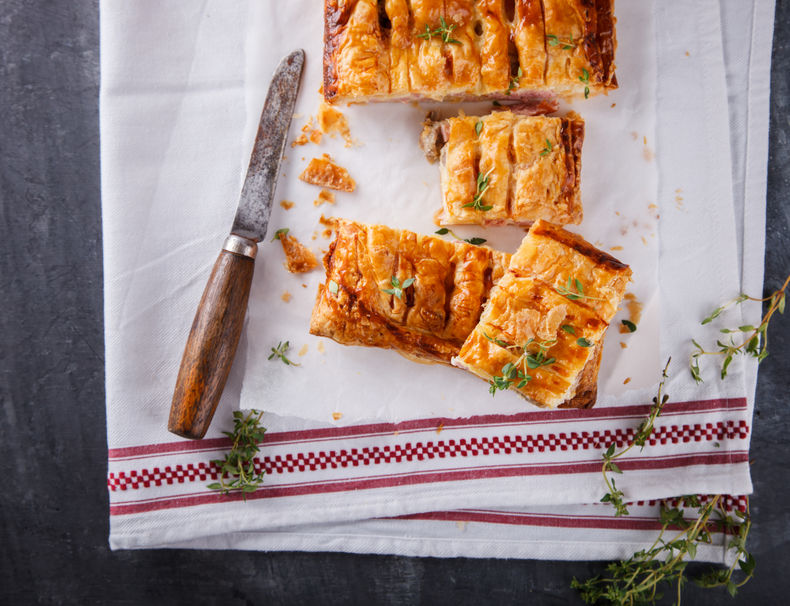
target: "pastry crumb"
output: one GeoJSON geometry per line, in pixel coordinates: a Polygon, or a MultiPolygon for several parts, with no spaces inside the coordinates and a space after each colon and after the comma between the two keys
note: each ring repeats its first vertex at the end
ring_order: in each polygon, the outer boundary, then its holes
{"type": "Polygon", "coordinates": [[[319,193],[317,198],[314,201],[314,206],[318,207],[326,203],[335,205],[335,195],[330,191],[326,189],[322,189],[319,193]]]}
{"type": "Polygon", "coordinates": [[[302,128],[301,133],[291,144],[292,149],[298,145],[305,145],[308,143],[320,144],[322,136],[322,132],[314,127],[314,118],[311,116],[309,120],[302,128]]]}
{"type": "Polygon", "coordinates": [[[630,376],[629,378],[628,376],[623,382],[624,385],[629,383],[631,380],[630,376]]]}
{"type": "Polygon", "coordinates": [[[304,344],[300,349],[298,353],[298,357],[299,355],[300,357],[306,355],[308,351],[308,345],[306,344],[304,344]]]}
{"type": "Polygon", "coordinates": [[[311,250],[303,245],[294,237],[286,233],[276,236],[281,242],[286,259],[285,268],[292,273],[303,273],[308,272],[316,268],[319,264],[315,256],[311,250]]]}
{"type": "Polygon", "coordinates": [[[336,421],[341,419],[343,415],[342,413],[338,412],[333,412],[332,414],[332,418],[336,421]]]}
{"type": "MultiPolygon", "coordinates": [[[[638,325],[640,321],[643,308],[642,303],[637,300],[636,296],[632,293],[626,293],[623,298],[625,303],[625,306],[628,312],[628,320],[635,325],[638,325]]],[[[619,332],[625,334],[630,334],[631,332],[627,326],[621,324],[619,327],[619,332]]],[[[625,344],[621,343],[621,347],[625,348],[625,344]]]]}
{"type": "Polygon", "coordinates": [[[616,107],[616,103],[612,103],[611,105],[611,109],[612,108],[616,107]]]}
{"type": "Polygon", "coordinates": [[[290,210],[296,204],[292,201],[286,200],[282,200],[280,203],[281,207],[285,209],[286,210],[290,210]]]}
{"type": "Polygon", "coordinates": [[[323,341],[319,341],[317,344],[316,348],[319,353],[324,353],[325,350],[323,341]]]}
{"type": "Polygon", "coordinates": [[[287,290],[282,293],[281,297],[282,301],[286,302],[287,303],[291,301],[292,295],[287,290]]]}
{"type": "Polygon", "coordinates": [[[619,245],[614,246],[610,247],[610,251],[622,251],[623,249],[623,247],[619,245]]]}
{"type": "Polygon", "coordinates": [[[347,170],[334,162],[329,154],[323,154],[322,158],[312,158],[298,178],[304,182],[326,188],[349,192],[354,192],[356,185],[355,181],[350,176],[347,170]]]}
{"type": "Polygon", "coordinates": [[[322,101],[319,107],[317,117],[318,126],[324,134],[328,134],[333,137],[339,133],[345,142],[345,147],[349,148],[353,146],[353,141],[351,137],[349,126],[346,118],[342,112],[322,101]]]}
{"type": "Polygon", "coordinates": [[[626,349],[628,347],[626,343],[624,342],[620,342],[620,345],[622,349],[626,349]]]}
{"type": "Polygon", "coordinates": [[[322,236],[327,239],[331,238],[333,233],[333,231],[331,228],[327,228],[322,232],[322,236]]]}
{"type": "Polygon", "coordinates": [[[306,289],[307,287],[308,286],[304,283],[303,282],[301,286],[306,289]]]}
{"type": "Polygon", "coordinates": [[[442,423],[440,423],[436,430],[436,434],[440,434],[444,428],[444,424],[442,423]]]}

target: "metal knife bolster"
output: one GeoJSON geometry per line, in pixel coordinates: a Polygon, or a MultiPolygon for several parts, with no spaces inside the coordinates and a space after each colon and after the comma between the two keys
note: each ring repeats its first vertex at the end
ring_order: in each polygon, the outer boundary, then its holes
{"type": "Polygon", "coordinates": [[[257,243],[253,240],[234,234],[230,234],[226,239],[223,245],[223,250],[236,254],[255,259],[257,255],[257,243]]]}

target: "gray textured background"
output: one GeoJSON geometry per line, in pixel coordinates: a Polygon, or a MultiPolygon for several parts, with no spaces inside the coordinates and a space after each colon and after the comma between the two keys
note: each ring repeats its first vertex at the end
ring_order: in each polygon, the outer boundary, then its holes
{"type": "MultiPolygon", "coordinates": [[[[161,604],[200,603],[426,603],[564,604],[581,602],[569,586],[572,576],[585,577],[603,570],[601,563],[438,559],[330,554],[166,551],[110,552],[107,546],[108,514],[103,366],[102,285],[98,115],[98,0],[0,0],[0,379],[0,603],[161,604]]],[[[790,558],[790,485],[787,396],[790,381],[790,318],[779,318],[770,335],[773,354],[761,365],[752,446],[755,493],[751,503],[755,523],[749,543],[757,558],[756,577],[732,603],[787,603],[790,587],[786,558],[790,558]]],[[[785,201],[790,191],[790,47],[790,0],[778,0],[773,54],[765,291],[776,289],[790,269],[790,205],[785,201]]],[[[729,603],[726,593],[688,587],[683,598],[689,604],[729,603]]]]}

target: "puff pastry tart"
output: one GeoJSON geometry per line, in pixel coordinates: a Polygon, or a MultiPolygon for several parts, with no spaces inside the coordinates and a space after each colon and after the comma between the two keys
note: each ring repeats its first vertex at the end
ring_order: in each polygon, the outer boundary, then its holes
{"type": "Polygon", "coordinates": [[[556,407],[577,392],[585,374],[585,367],[597,354],[605,332],[621,301],[631,274],[630,267],[597,249],[580,237],[550,223],[539,220],[532,227],[513,256],[505,274],[491,291],[489,300],[478,324],[467,339],[452,364],[470,371],[501,389],[513,389],[539,406],[556,407]]]}
{"type": "Polygon", "coordinates": [[[556,108],[556,97],[592,96],[617,87],[614,58],[616,46],[613,0],[325,0],[324,61],[323,93],[327,101],[405,100],[419,98],[438,100],[460,100],[486,98],[520,100],[543,114],[556,108]]]}
{"type": "Polygon", "coordinates": [[[463,115],[440,121],[426,120],[420,142],[429,160],[439,158],[440,166],[443,207],[437,215],[437,222],[442,225],[475,223],[484,225],[511,224],[528,225],[539,218],[558,224],[579,224],[583,215],[580,194],[581,152],[584,135],[584,121],[574,113],[566,117],[524,116],[508,111],[498,111],[481,117],[463,115]]]}
{"type": "MultiPolygon", "coordinates": [[[[327,273],[325,284],[320,285],[310,324],[311,334],[330,338],[342,344],[388,348],[416,361],[449,364],[478,322],[484,304],[492,288],[502,277],[510,261],[508,254],[461,242],[453,242],[379,225],[369,225],[337,218],[334,224],[336,235],[324,259],[327,273]]],[[[596,349],[575,397],[568,399],[564,406],[581,407],[590,406],[595,403],[599,353],[596,349]]]]}

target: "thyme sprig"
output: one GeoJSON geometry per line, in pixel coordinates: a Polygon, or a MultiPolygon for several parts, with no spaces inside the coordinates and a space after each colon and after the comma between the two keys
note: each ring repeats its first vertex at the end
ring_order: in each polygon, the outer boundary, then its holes
{"type": "Polygon", "coordinates": [[[454,24],[448,25],[443,17],[440,17],[440,26],[432,30],[428,24],[425,25],[425,30],[422,34],[417,34],[417,38],[422,38],[429,41],[433,36],[437,36],[441,38],[442,42],[449,44],[461,44],[461,41],[451,38],[450,35],[458,26],[454,24]]]}
{"type": "Polygon", "coordinates": [[[390,283],[393,288],[389,289],[381,289],[384,293],[392,295],[398,298],[398,299],[402,299],[403,294],[404,290],[411,286],[415,281],[414,277],[407,279],[401,284],[397,276],[392,275],[390,283]]]}
{"type": "MultiPolygon", "coordinates": [[[[712,533],[718,531],[733,535],[727,547],[736,550],[734,562],[728,568],[711,570],[694,581],[704,587],[725,586],[732,596],[754,575],[755,559],[746,549],[746,540],[751,526],[748,499],[745,511],[734,510],[735,518],[728,515],[722,495],[714,495],[703,505],[700,497],[689,495],[680,498],[680,507],[671,507],[667,501],[662,502],[660,512],[661,532],[649,548],[636,552],[630,559],[610,563],[607,567],[608,576],[597,576],[583,582],[574,578],[570,586],[579,591],[583,600],[589,604],[605,603],[626,605],[655,603],[662,595],[657,591],[661,585],[671,582],[676,584],[677,603],[680,604],[682,586],[688,580],[685,573],[688,561],[695,559],[698,546],[712,543],[712,533]],[[684,509],[697,508],[696,520],[686,520],[684,509]],[[736,566],[744,577],[735,582],[736,566]],[[673,529],[679,531],[674,537],[666,538],[673,529]]],[[[648,417],[639,426],[632,442],[622,451],[615,453],[615,445],[611,444],[604,455],[603,474],[609,491],[601,501],[612,503],[615,508],[615,516],[628,515],[622,492],[616,488],[614,480],[609,480],[607,473],[623,473],[613,461],[635,446],[644,447],[653,430],[654,425],[669,397],[662,391],[668,375],[668,360],[648,417]]]]}
{"type": "Polygon", "coordinates": [[[615,516],[617,517],[629,514],[623,498],[625,494],[616,487],[615,480],[607,475],[609,473],[622,474],[621,470],[614,461],[624,455],[634,447],[639,446],[642,450],[653,430],[656,419],[660,416],[664,406],[668,400],[668,395],[663,393],[665,382],[668,377],[668,369],[672,358],[669,358],[662,372],[662,378],[658,386],[657,395],[652,399],[653,403],[646,419],[641,422],[636,431],[633,441],[625,448],[619,452],[615,451],[616,444],[612,442],[603,455],[602,473],[608,492],[602,497],[601,502],[610,502],[615,508],[615,516]]]}
{"type": "Polygon", "coordinates": [[[520,79],[523,75],[522,67],[521,69],[520,65],[517,70],[517,74],[510,77],[509,82],[508,88],[505,92],[506,95],[510,95],[512,91],[516,89],[519,85],[520,79]]]}
{"type": "Polygon", "coordinates": [[[246,502],[246,495],[255,491],[262,482],[265,472],[256,473],[255,466],[257,454],[260,450],[259,445],[263,440],[266,429],[260,425],[263,412],[254,409],[245,414],[240,411],[233,411],[234,423],[233,431],[222,432],[233,441],[230,451],[224,455],[223,459],[212,460],[211,463],[218,467],[220,471],[219,482],[208,484],[207,488],[221,491],[225,496],[235,491],[240,491],[246,502]]]}
{"type": "Polygon", "coordinates": [[[281,360],[284,364],[294,366],[300,366],[300,364],[294,362],[287,357],[286,354],[290,347],[289,340],[284,342],[279,342],[277,347],[272,347],[271,350],[272,353],[268,356],[268,360],[272,361],[277,359],[281,360]]]}
{"type": "Polygon", "coordinates": [[[540,153],[540,157],[544,157],[551,153],[553,149],[553,146],[551,142],[548,138],[545,139],[546,145],[542,151],[540,153]]]}
{"type": "Polygon", "coordinates": [[[490,205],[482,205],[482,197],[490,186],[490,175],[494,168],[493,165],[485,174],[481,173],[478,173],[476,184],[476,192],[473,198],[473,201],[463,205],[464,208],[470,207],[476,210],[485,211],[491,210],[494,206],[490,205]]]}
{"type": "Polygon", "coordinates": [[[590,77],[589,71],[585,68],[582,68],[582,74],[583,75],[579,76],[579,80],[585,84],[584,95],[585,99],[589,98],[590,91],[589,87],[590,77]]]}
{"type": "Polygon", "coordinates": [[[734,562],[728,568],[712,569],[694,581],[701,586],[710,588],[724,586],[733,597],[739,588],[753,577],[755,566],[754,557],[745,549],[746,541],[751,525],[748,501],[745,512],[735,509],[735,519],[729,515],[724,505],[722,495],[714,495],[703,505],[698,497],[692,495],[680,498],[681,507],[670,507],[666,501],[661,503],[660,518],[662,529],[653,544],[647,549],[638,551],[630,559],[610,563],[607,567],[608,577],[595,577],[582,582],[574,578],[570,587],[579,590],[582,598],[588,604],[608,603],[613,604],[649,604],[662,597],[658,590],[664,583],[675,583],[677,604],[680,604],[682,586],[687,581],[686,570],[689,560],[695,559],[698,546],[712,544],[712,533],[717,531],[735,534],[728,547],[736,550],[734,562]],[[697,508],[697,518],[691,521],[685,518],[684,508],[697,508]],[[742,579],[735,581],[736,567],[743,575],[742,579]],[[674,537],[664,538],[675,529],[680,530],[674,537]]]}
{"type": "Polygon", "coordinates": [[[553,47],[560,46],[562,50],[572,50],[577,46],[577,42],[572,35],[566,36],[559,36],[552,34],[547,34],[546,38],[548,45],[553,47]]]}
{"type": "Polygon", "coordinates": [[[729,366],[736,355],[743,355],[753,357],[760,363],[768,356],[768,337],[767,330],[771,319],[776,312],[783,314],[785,309],[786,297],[786,292],[790,283],[790,274],[780,288],[764,298],[756,298],[742,293],[730,301],[714,309],[700,324],[704,325],[709,324],[731,306],[740,304],[746,301],[769,302],[767,310],[758,326],[748,325],[740,326],[736,329],[722,328],[719,332],[729,336],[716,341],[719,350],[709,351],[692,338],[695,349],[691,354],[689,364],[692,377],[698,383],[703,382],[700,365],[700,358],[704,355],[723,356],[720,372],[722,380],[727,376],[729,366]],[[745,335],[744,340],[736,339],[736,335],[745,335]]]}
{"type": "Polygon", "coordinates": [[[445,235],[449,234],[457,240],[466,242],[473,245],[481,245],[487,241],[486,239],[478,237],[474,237],[467,239],[461,238],[451,230],[448,228],[443,227],[435,231],[436,234],[441,235],[445,235]]]}
{"type": "Polygon", "coordinates": [[[538,342],[531,338],[523,345],[514,345],[500,339],[494,338],[483,332],[483,336],[488,340],[505,349],[516,352],[520,355],[515,362],[509,362],[502,367],[500,375],[493,377],[489,384],[489,392],[495,397],[497,390],[507,390],[516,382],[516,389],[522,389],[532,378],[528,371],[553,364],[557,359],[546,355],[549,349],[556,343],[556,339],[538,342]]]}
{"type": "Polygon", "coordinates": [[[578,300],[582,299],[596,301],[602,301],[603,299],[590,296],[585,294],[582,282],[576,278],[568,277],[567,281],[565,286],[561,286],[555,287],[555,291],[559,294],[571,300],[578,300]]]}

